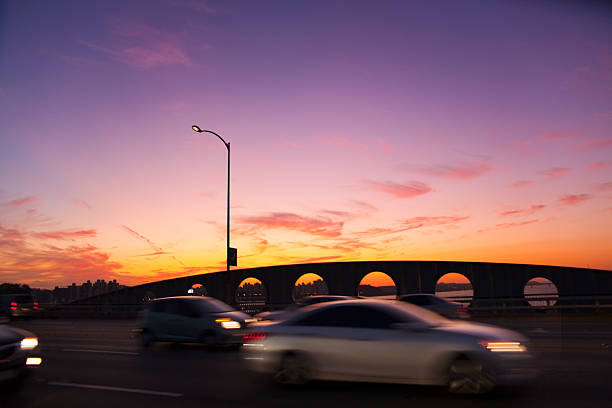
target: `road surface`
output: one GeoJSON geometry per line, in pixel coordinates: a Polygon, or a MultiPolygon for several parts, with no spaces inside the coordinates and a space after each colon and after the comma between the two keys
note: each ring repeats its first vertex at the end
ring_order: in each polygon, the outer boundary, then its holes
{"type": "Polygon", "coordinates": [[[524,388],[501,390],[490,395],[474,397],[461,397],[449,395],[437,387],[350,383],[319,382],[296,388],[282,388],[271,383],[268,378],[246,371],[236,350],[213,351],[196,345],[175,345],[159,344],[148,350],[141,350],[131,330],[137,325],[135,320],[41,320],[19,321],[12,324],[32,331],[39,335],[44,361],[19,389],[0,388],[0,408],[131,407],[292,407],[380,407],[395,406],[432,407],[539,407],[612,407],[612,317],[575,317],[562,318],[539,316],[534,318],[494,318],[487,321],[523,332],[532,339],[541,371],[540,378],[524,388]]]}

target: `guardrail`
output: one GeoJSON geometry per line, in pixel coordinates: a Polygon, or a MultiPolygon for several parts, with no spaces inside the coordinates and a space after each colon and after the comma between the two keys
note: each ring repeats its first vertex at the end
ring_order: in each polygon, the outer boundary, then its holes
{"type": "MultiPolygon", "coordinates": [[[[464,296],[445,298],[451,301],[464,304],[472,315],[498,315],[552,313],[612,313],[612,295],[553,297],[549,294],[544,295],[531,295],[527,297],[485,298],[472,298],[464,296]]],[[[86,304],[70,303],[68,304],[40,304],[38,309],[30,317],[53,318],[136,318],[144,309],[144,304],[86,304]]],[[[277,310],[290,306],[290,304],[269,304],[259,301],[237,303],[233,306],[249,314],[255,314],[265,310],[277,310]]]]}

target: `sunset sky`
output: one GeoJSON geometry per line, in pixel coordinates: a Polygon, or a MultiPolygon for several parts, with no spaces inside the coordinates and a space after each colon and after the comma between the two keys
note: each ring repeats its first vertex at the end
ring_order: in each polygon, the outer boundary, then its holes
{"type": "Polygon", "coordinates": [[[0,5],[0,280],[45,288],[103,278],[129,285],[225,269],[226,149],[216,136],[192,132],[192,123],[217,132],[231,143],[231,246],[238,248],[239,268],[313,262],[373,260],[448,260],[541,264],[612,269],[612,11],[604,2],[536,1],[226,1],[170,0],[132,1],[5,1],[0,5]]]}

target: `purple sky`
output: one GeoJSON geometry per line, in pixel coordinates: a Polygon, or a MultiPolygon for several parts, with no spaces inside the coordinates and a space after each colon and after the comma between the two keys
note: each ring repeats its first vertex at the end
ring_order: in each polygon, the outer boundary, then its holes
{"type": "Polygon", "coordinates": [[[15,1],[0,4],[0,281],[21,281],[44,287],[101,277],[132,283],[223,269],[225,254],[225,149],[214,136],[191,133],[193,122],[219,133],[232,143],[232,245],[239,248],[239,267],[328,260],[425,259],[516,262],[612,268],[612,39],[611,8],[602,2],[436,1],[431,2],[283,1],[15,1]]]}

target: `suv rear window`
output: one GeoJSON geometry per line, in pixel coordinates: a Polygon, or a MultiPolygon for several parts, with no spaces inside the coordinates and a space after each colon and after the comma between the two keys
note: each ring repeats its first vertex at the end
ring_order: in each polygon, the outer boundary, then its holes
{"type": "Polygon", "coordinates": [[[33,297],[29,295],[19,295],[15,297],[15,301],[18,303],[33,303],[34,301],[33,297]]]}

